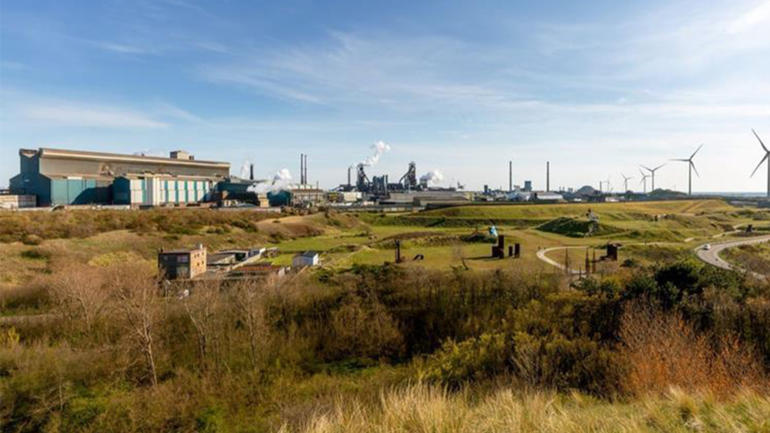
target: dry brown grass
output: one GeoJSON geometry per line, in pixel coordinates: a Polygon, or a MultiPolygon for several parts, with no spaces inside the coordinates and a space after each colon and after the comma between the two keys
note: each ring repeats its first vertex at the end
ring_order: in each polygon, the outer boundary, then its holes
{"type": "Polygon", "coordinates": [[[438,388],[416,385],[383,392],[380,401],[374,404],[363,403],[357,400],[340,400],[334,408],[316,414],[299,426],[284,425],[280,432],[325,433],[506,433],[527,432],[557,433],[664,432],[722,432],[767,431],[770,414],[770,399],[752,393],[744,393],[729,401],[718,402],[707,396],[672,390],[659,397],[649,397],[629,403],[599,401],[581,394],[560,395],[549,392],[519,393],[508,387],[479,398],[467,393],[450,393],[438,388]]]}
{"type": "Polygon", "coordinates": [[[637,395],[666,392],[673,386],[692,392],[707,392],[720,396],[732,395],[741,390],[749,389],[765,392],[770,389],[767,376],[758,357],[751,348],[746,346],[734,335],[723,336],[718,338],[708,333],[698,333],[678,313],[661,311],[636,302],[626,309],[622,322],[620,335],[623,342],[620,351],[627,364],[628,374],[625,383],[628,392],[637,395]]]}

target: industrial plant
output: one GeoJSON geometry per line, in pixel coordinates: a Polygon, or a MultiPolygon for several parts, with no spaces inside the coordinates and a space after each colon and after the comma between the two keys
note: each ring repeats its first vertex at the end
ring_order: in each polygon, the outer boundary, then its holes
{"type": "MultiPolygon", "coordinates": [[[[523,181],[523,185],[514,184],[514,165],[512,160],[507,163],[508,188],[484,186],[482,191],[466,191],[463,185],[447,186],[440,171],[433,170],[418,176],[418,164],[414,161],[409,162],[405,171],[392,179],[388,173],[371,174],[378,161],[391,147],[381,141],[371,146],[373,153],[363,160],[347,167],[347,181],[330,190],[325,190],[309,179],[309,155],[301,152],[298,182],[292,179],[288,169],[281,169],[270,179],[256,179],[254,164],[246,162],[241,169],[240,177],[232,174],[229,162],[198,160],[185,150],[174,150],[166,157],[45,148],[19,150],[19,174],[10,179],[9,189],[0,191],[0,209],[49,208],[80,206],[110,206],[130,208],[203,206],[207,207],[271,209],[287,206],[301,208],[325,206],[341,209],[409,210],[430,207],[489,202],[503,203],[534,202],[544,203],[618,201],[675,198],[692,195],[692,172],[699,176],[693,160],[704,146],[700,145],[688,158],[670,159],[687,163],[687,193],[656,189],[655,176],[666,164],[651,166],[640,164],[639,191],[632,191],[629,184],[633,177],[620,173],[623,190],[614,192],[609,178],[598,181],[598,189],[588,185],[576,187],[551,187],[552,162],[545,161],[543,188],[538,189],[530,178],[523,181]]],[[[770,153],[757,133],[751,130],[766,153],[751,176],[766,162],[770,153]]]]}

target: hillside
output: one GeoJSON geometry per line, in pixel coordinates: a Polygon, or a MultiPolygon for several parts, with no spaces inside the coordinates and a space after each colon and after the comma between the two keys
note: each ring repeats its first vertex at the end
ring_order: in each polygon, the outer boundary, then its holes
{"type": "Polygon", "coordinates": [[[666,214],[684,214],[695,215],[707,213],[729,212],[737,209],[720,200],[679,200],[675,201],[661,201],[618,203],[551,204],[545,205],[534,204],[512,205],[474,205],[445,208],[420,212],[418,216],[427,217],[501,219],[548,220],[563,216],[576,217],[585,215],[590,209],[602,218],[612,220],[630,220],[666,214]]]}

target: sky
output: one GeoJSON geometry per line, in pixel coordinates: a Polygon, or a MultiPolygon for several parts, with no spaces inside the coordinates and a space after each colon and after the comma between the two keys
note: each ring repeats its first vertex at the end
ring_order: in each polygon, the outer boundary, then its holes
{"type": "Polygon", "coordinates": [[[753,127],[770,147],[770,0],[692,1],[436,1],[195,1],[191,0],[67,1],[4,0],[0,4],[0,187],[18,172],[18,148],[47,147],[160,155],[179,148],[192,152],[197,159],[229,161],[236,176],[246,160],[254,163],[257,176],[266,177],[285,167],[298,179],[299,153],[308,153],[309,180],[327,188],[346,182],[347,167],[372,156],[374,143],[382,141],[390,145],[368,175],[389,174],[392,182],[405,172],[410,161],[416,161],[418,174],[439,169],[446,185],[460,182],[470,188],[508,186],[508,160],[513,161],[514,184],[532,180],[536,188],[544,188],[546,160],[551,162],[551,189],[609,182],[614,190],[622,189],[621,173],[631,177],[629,189],[641,190],[639,166],[667,164],[656,175],[656,187],[687,190],[687,164],[668,160],[687,157],[701,144],[705,145],[694,160],[700,176],[693,179],[693,191],[765,191],[766,168],[749,177],[764,152],[750,131],[753,127]]]}

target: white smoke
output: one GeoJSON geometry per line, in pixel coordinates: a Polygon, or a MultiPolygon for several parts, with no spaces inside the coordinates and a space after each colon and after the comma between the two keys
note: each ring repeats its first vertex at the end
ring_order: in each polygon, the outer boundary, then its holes
{"type": "Polygon", "coordinates": [[[376,165],[382,155],[386,152],[391,150],[390,145],[380,140],[373,144],[371,147],[373,149],[374,153],[363,161],[360,162],[366,166],[371,166],[376,165]]]}
{"type": "Polygon", "coordinates": [[[425,183],[429,185],[434,185],[438,184],[444,180],[443,174],[438,170],[433,170],[421,176],[420,177],[420,182],[425,183]]]}
{"type": "Polygon", "coordinates": [[[272,185],[289,183],[292,179],[289,169],[284,168],[277,171],[273,177],[272,185]]]}
{"type": "Polygon", "coordinates": [[[289,189],[292,178],[290,171],[286,168],[284,168],[279,170],[274,174],[270,183],[264,182],[254,183],[246,189],[251,192],[258,193],[276,192],[289,189]]]}
{"type": "Polygon", "coordinates": [[[250,164],[249,160],[244,160],[243,164],[241,166],[240,171],[240,175],[241,179],[249,179],[250,177],[250,164]]]}

